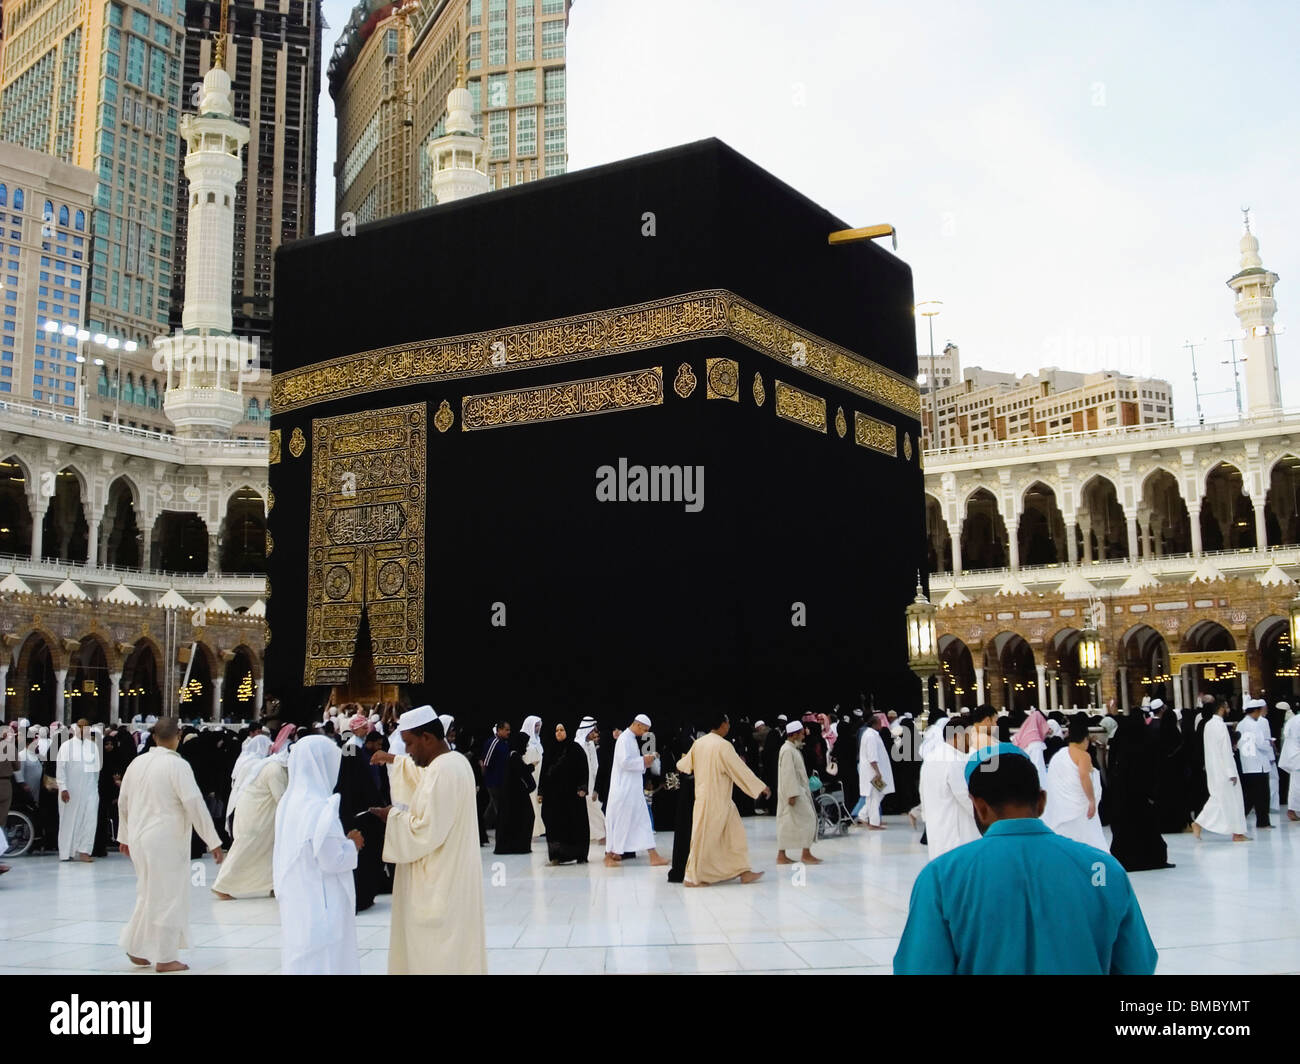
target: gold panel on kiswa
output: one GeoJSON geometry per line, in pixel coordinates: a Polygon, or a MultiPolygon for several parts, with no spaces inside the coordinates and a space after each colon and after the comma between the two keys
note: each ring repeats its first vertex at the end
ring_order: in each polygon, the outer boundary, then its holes
{"type": "Polygon", "coordinates": [[[416,404],[313,420],[312,434],[306,655],[303,681],[306,686],[347,682],[363,608],[369,621],[376,678],[381,683],[414,683],[423,681],[425,555],[427,404],[416,404]]]}
{"type": "Polygon", "coordinates": [[[466,431],[559,420],[614,411],[663,405],[663,367],[656,366],[642,370],[539,387],[465,396],[462,401],[462,430],[466,431]]]}
{"type": "Polygon", "coordinates": [[[854,411],[854,425],[855,443],[891,457],[897,457],[897,431],[893,425],[869,416],[859,411],[854,411]]]}
{"type": "Polygon", "coordinates": [[[777,379],[775,383],[775,408],[777,416],[822,433],[827,433],[827,411],[825,399],[807,392],[777,379]]]}

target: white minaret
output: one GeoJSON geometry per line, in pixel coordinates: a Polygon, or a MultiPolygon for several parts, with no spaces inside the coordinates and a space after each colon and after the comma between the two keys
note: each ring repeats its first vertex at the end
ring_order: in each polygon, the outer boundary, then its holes
{"type": "Polygon", "coordinates": [[[1233,309],[1246,334],[1242,344],[1247,388],[1248,413],[1252,415],[1275,413],[1282,409],[1280,382],[1274,328],[1276,306],[1273,291],[1279,277],[1262,266],[1257,237],[1250,231],[1249,215],[1245,217],[1245,233],[1240,240],[1241,270],[1226,282],[1238,296],[1233,309]]]}
{"type": "Polygon", "coordinates": [[[433,168],[433,185],[436,201],[440,204],[486,192],[489,188],[489,178],[483,169],[483,139],[475,134],[472,116],[472,98],[465,84],[463,62],[458,58],[456,84],[447,96],[447,116],[444,135],[431,142],[427,149],[433,168]]]}
{"type": "Polygon", "coordinates": [[[236,187],[242,174],[240,151],[249,139],[249,129],[234,121],[230,77],[221,65],[214,65],[204,77],[198,115],[185,114],[180,127],[188,146],[184,166],[189,188],[185,300],[182,315],[183,334],[155,339],[155,366],[168,372],[164,408],[180,435],[225,439],[243,418],[242,372],[253,357],[246,342],[232,336],[231,288],[236,187]]]}

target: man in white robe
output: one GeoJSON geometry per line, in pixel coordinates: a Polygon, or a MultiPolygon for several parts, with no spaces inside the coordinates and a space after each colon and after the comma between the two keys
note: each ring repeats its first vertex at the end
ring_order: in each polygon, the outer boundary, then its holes
{"type": "Polygon", "coordinates": [[[930,739],[931,729],[927,728],[922,745],[922,765],[920,773],[919,788],[925,824],[928,860],[932,860],[957,847],[976,840],[980,835],[964,774],[966,756],[961,747],[964,740],[959,723],[954,719],[945,722],[937,721],[932,726],[936,731],[935,739],[930,739]]]}
{"type": "Polygon", "coordinates": [[[863,727],[859,741],[858,766],[863,809],[857,820],[858,824],[865,824],[871,830],[885,830],[882,820],[881,807],[885,797],[895,791],[890,755],[878,730],[887,726],[887,717],[882,713],[876,713],[874,722],[869,722],[863,727]]]}
{"type": "Polygon", "coordinates": [[[118,802],[119,817],[118,838],[121,853],[131,859],[137,878],[137,897],[133,913],[119,940],[132,962],[143,967],[153,961],[157,972],[183,971],[189,967],[178,960],[179,950],[186,947],[190,900],[190,838],[195,831],[208,846],[218,864],[223,860],[222,843],[189,764],[179,756],[180,730],[175,718],[162,718],[153,727],[154,748],[132,760],[123,777],[118,802]]]}
{"type": "Polygon", "coordinates": [[[790,721],[786,727],[786,738],[778,754],[778,790],[776,812],[778,855],[777,864],[794,864],[787,855],[788,850],[801,850],[800,860],[806,864],[820,864],[821,860],[813,855],[810,848],[817,835],[817,820],[802,750],[803,742],[806,733],[801,721],[790,721]]]}
{"type": "MultiPolygon", "coordinates": [[[[1300,714],[1294,714],[1285,721],[1282,732],[1282,742],[1277,764],[1279,769],[1288,773],[1289,783],[1287,815],[1290,821],[1300,821],[1300,714]]],[[[1286,702],[1278,703],[1278,708],[1290,713],[1290,707],[1286,702]]]]}
{"type": "Polygon", "coordinates": [[[1250,841],[1246,831],[1244,804],[1237,768],[1226,723],[1227,703],[1220,703],[1216,712],[1206,722],[1203,729],[1204,756],[1209,799],[1193,822],[1193,832],[1199,840],[1203,830],[1231,835],[1234,842],[1250,841]]]}
{"type": "Polygon", "coordinates": [[[275,812],[273,879],[282,928],[281,975],[359,975],[353,871],[365,841],[357,828],[345,834],[339,818],[340,797],[335,793],[343,752],[326,736],[308,736],[291,747],[288,762],[288,786],[275,812]]]}
{"type": "Polygon", "coordinates": [[[651,729],[651,720],[643,714],[637,716],[628,729],[620,734],[616,743],[611,771],[610,790],[606,807],[606,846],[605,865],[618,868],[623,854],[647,850],[651,866],[663,866],[670,863],[658,854],[655,844],[655,837],[644,792],[644,772],[656,758],[654,754],[641,755],[637,740],[651,729]]]}
{"type": "Polygon", "coordinates": [[[466,757],[448,748],[441,723],[428,705],[404,713],[397,724],[407,753],[399,758],[380,751],[372,754],[372,764],[389,764],[393,805],[369,810],[386,821],[384,861],[395,865],[388,974],[487,974],[483,892],[474,771],[466,757]]]}
{"type": "Polygon", "coordinates": [[[580,723],[575,740],[579,748],[583,750],[588,762],[588,781],[586,802],[589,826],[589,835],[592,843],[604,843],[606,830],[605,816],[601,808],[600,800],[595,789],[596,777],[599,769],[598,760],[598,745],[600,736],[595,719],[586,715],[580,723]]]}
{"type": "Polygon", "coordinates": [[[1256,829],[1268,829],[1272,827],[1269,815],[1269,769],[1272,762],[1272,738],[1269,723],[1261,714],[1267,708],[1264,699],[1250,698],[1244,703],[1245,715],[1237,725],[1237,749],[1241,771],[1241,784],[1247,814],[1253,809],[1256,815],[1256,829]]]}
{"type": "Polygon", "coordinates": [[[99,795],[99,775],[102,764],[100,749],[86,719],[78,720],[71,736],[59,748],[56,766],[56,773],[59,792],[59,822],[58,841],[60,861],[76,860],[87,863],[94,861],[91,855],[98,823],[99,795]]]}

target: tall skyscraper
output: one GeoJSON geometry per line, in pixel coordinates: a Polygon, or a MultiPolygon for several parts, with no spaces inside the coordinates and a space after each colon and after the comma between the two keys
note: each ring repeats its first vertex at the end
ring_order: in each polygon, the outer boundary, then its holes
{"type": "Polygon", "coordinates": [[[99,182],[93,215],[91,273],[84,325],[88,330],[147,346],[168,320],[175,235],[174,191],[178,182],[181,65],[184,42],[184,13],[177,0],[29,0],[6,13],[6,39],[0,80],[0,138],[95,172],[99,182]]]}
{"type": "MultiPolygon", "coordinates": [[[[234,82],[234,119],[251,130],[235,201],[232,297],[234,333],[257,336],[266,354],[272,313],[274,252],[282,243],[313,234],[315,222],[317,111],[321,71],[321,33],[320,0],[229,0],[226,68],[234,82]]],[[[185,7],[186,36],[184,59],[185,108],[210,66],[220,17],[220,0],[187,0],[185,7]]],[[[184,182],[175,187],[176,237],[171,289],[171,323],[180,326],[186,281],[187,204],[184,182]]],[[[184,159],[185,145],[178,145],[178,162],[184,159]]]]}
{"type": "Polygon", "coordinates": [[[78,339],[84,312],[92,199],[98,182],[94,173],[15,144],[0,142],[0,277],[0,396],[66,408],[78,408],[86,370],[94,367],[78,360],[84,341],[78,339]],[[58,322],[59,330],[45,329],[48,320],[58,322]]]}
{"type": "Polygon", "coordinates": [[[476,134],[484,138],[489,188],[500,188],[563,172],[567,169],[566,40],[570,0],[360,0],[333,53],[328,78],[338,120],[338,147],[335,166],[335,224],[349,213],[359,224],[435,204],[431,144],[446,133],[448,94],[455,84],[457,57],[465,60],[476,134]]]}

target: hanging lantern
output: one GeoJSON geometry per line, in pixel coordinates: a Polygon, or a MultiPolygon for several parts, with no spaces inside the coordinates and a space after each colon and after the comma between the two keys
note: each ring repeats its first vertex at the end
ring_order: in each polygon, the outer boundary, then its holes
{"type": "Polygon", "coordinates": [[[1079,658],[1081,674],[1088,683],[1094,683],[1101,677],[1101,646],[1099,632],[1090,625],[1081,632],[1079,647],[1079,658]]]}
{"type": "Polygon", "coordinates": [[[938,609],[925,597],[921,584],[918,580],[915,599],[906,609],[908,641],[909,667],[914,671],[932,673],[939,668],[935,617],[938,609]]]}

